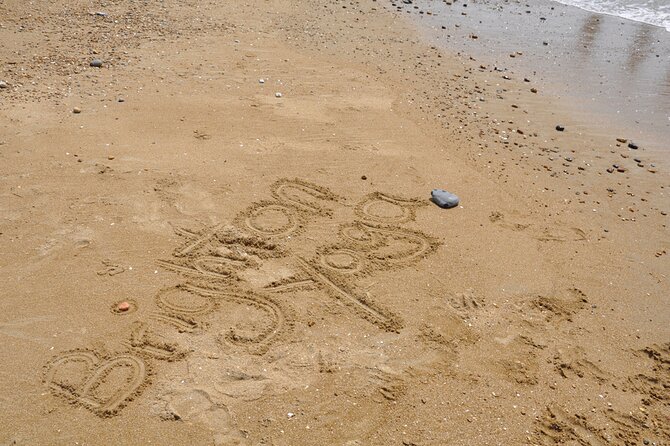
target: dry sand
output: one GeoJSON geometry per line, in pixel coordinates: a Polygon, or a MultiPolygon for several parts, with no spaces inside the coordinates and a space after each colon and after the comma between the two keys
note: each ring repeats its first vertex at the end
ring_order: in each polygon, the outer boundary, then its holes
{"type": "Polygon", "coordinates": [[[630,150],[616,127],[607,134],[591,131],[583,114],[575,117],[537,83],[524,82],[525,73],[499,73],[483,62],[426,44],[410,21],[387,1],[193,1],[138,2],[126,0],[29,2],[8,0],[0,3],[0,77],[9,87],[0,90],[0,259],[1,303],[0,441],[4,444],[431,445],[668,444],[670,440],[670,346],[668,200],[667,162],[645,149],[630,150]],[[445,188],[461,196],[462,206],[444,211],[428,201],[431,188],[445,188]],[[103,68],[88,67],[93,57],[103,60],[103,68]],[[118,311],[118,302],[129,302],[128,311],[118,311]]]}

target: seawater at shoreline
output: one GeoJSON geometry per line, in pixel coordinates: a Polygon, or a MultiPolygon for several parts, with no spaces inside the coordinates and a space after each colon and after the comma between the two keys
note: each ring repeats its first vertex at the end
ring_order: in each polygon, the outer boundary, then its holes
{"type": "Polygon", "coordinates": [[[670,157],[663,144],[670,136],[670,58],[670,34],[662,28],[611,16],[593,13],[552,1],[543,0],[530,6],[498,0],[475,2],[454,1],[448,3],[418,0],[407,11],[425,38],[442,48],[474,57],[477,61],[516,78],[528,78],[546,93],[558,97],[577,118],[602,133],[618,131],[670,157]]]}
{"type": "Polygon", "coordinates": [[[644,23],[665,28],[670,33],[670,3],[663,5],[660,0],[642,0],[630,3],[624,0],[555,0],[556,2],[571,6],[577,7],[586,11],[614,16],[625,19],[644,23]]]}

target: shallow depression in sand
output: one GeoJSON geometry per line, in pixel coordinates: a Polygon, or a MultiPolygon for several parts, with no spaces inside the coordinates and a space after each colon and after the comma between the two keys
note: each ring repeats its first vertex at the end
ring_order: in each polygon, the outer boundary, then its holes
{"type": "Polygon", "coordinates": [[[247,219],[246,224],[253,230],[266,234],[279,234],[292,231],[297,226],[294,215],[290,210],[283,206],[277,205],[267,205],[254,210],[247,219]]]}
{"type": "Polygon", "coordinates": [[[407,210],[399,205],[385,201],[375,201],[364,206],[364,212],[368,215],[383,219],[396,219],[405,217],[407,210]]]}
{"type": "Polygon", "coordinates": [[[341,249],[330,253],[324,254],[322,257],[322,264],[325,266],[340,272],[352,272],[358,270],[360,267],[360,261],[357,255],[353,251],[341,249]]]}

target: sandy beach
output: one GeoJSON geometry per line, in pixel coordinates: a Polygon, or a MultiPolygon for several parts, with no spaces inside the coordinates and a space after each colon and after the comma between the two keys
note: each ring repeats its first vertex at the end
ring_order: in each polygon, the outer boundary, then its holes
{"type": "Polygon", "coordinates": [[[668,120],[670,32],[547,2],[534,3],[529,14],[522,4],[357,0],[215,2],[166,0],[162,2],[57,0],[49,2],[0,1],[0,214],[0,354],[0,444],[15,445],[427,445],[670,445],[669,179],[668,120]],[[459,206],[444,210],[429,200],[436,187],[459,195],[459,206]],[[602,54],[615,54],[614,65],[640,68],[631,78],[614,68],[607,79],[598,76],[608,66],[602,54]],[[600,27],[604,36],[576,59],[574,52],[600,27]],[[492,14],[499,13],[511,35],[496,31],[492,14]],[[560,35],[578,22],[584,24],[578,34],[560,35]]]}

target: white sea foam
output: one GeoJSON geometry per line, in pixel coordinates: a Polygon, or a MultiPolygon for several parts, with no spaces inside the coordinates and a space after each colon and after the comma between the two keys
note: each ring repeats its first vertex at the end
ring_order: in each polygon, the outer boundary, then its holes
{"type": "Polygon", "coordinates": [[[646,23],[662,27],[670,32],[670,0],[555,0],[561,3],[568,5],[575,6],[588,11],[616,16],[623,18],[646,23]]]}

